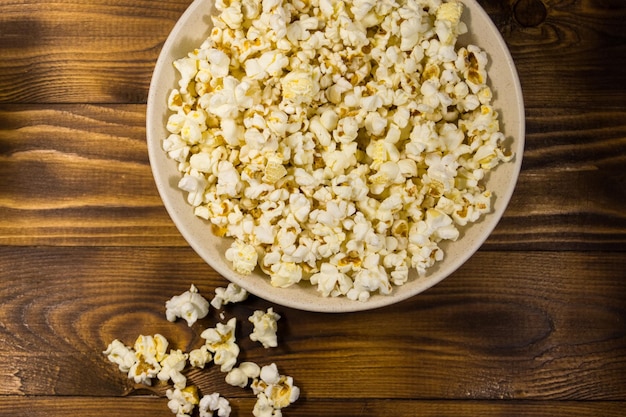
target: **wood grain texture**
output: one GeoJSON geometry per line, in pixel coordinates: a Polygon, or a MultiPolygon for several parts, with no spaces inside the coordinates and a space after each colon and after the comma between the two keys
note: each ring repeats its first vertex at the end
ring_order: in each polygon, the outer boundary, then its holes
{"type": "MultiPolygon", "coordinates": [[[[284,416],[511,416],[550,417],[623,416],[626,398],[626,173],[626,3],[620,0],[479,0],[502,34],[517,66],[525,98],[527,135],[522,170],[516,190],[501,223],[478,253],[444,282],[405,302],[368,312],[333,315],[304,312],[277,306],[253,296],[243,303],[214,311],[193,326],[165,320],[165,301],[195,284],[207,298],[228,282],[203,262],[180,236],[163,207],[152,178],[145,141],[145,105],[152,70],[167,34],[192,0],[41,0],[0,1],[0,301],[0,416],[170,416],[163,382],[150,388],[132,383],[101,353],[115,337],[130,345],[139,334],[162,333],[174,348],[189,350],[202,344],[201,331],[233,316],[239,320],[237,335],[242,360],[276,364],[302,388],[302,399],[284,411],[284,416]],[[272,306],[281,314],[278,348],[266,349],[247,338],[252,326],[247,319],[255,310],[272,306]]],[[[250,392],[227,385],[218,368],[188,371],[189,380],[203,393],[218,392],[230,399],[234,417],[250,415],[255,400],[250,392]]]]}
{"type": "MultiPolygon", "coordinates": [[[[322,415],[342,417],[355,416],[384,417],[392,415],[396,417],[433,417],[465,415],[487,417],[519,416],[532,417],[586,417],[591,416],[622,417],[626,402],[593,402],[589,403],[571,402],[555,402],[551,401],[537,402],[498,401],[491,404],[472,401],[420,401],[418,406],[413,400],[379,400],[308,400],[297,403],[284,410],[283,416],[318,417],[322,415]]],[[[87,399],[80,397],[47,397],[37,398],[9,397],[0,404],[0,415],[28,415],[32,417],[56,417],[65,416],[69,413],[77,413],[85,417],[112,415],[123,417],[133,417],[139,415],[170,416],[165,399],[154,397],[134,397],[114,399],[108,398],[87,399]]],[[[254,405],[254,399],[230,399],[233,416],[249,416],[254,405]]]]}
{"type": "Polygon", "coordinates": [[[626,32],[623,23],[626,18],[626,3],[614,0],[543,0],[539,2],[546,8],[546,18],[529,27],[521,24],[515,14],[515,8],[522,0],[480,0],[483,6],[499,29],[507,43],[519,72],[526,106],[545,109],[558,108],[568,109],[575,115],[581,110],[602,109],[623,109],[624,104],[622,84],[626,62],[626,32]]]}
{"type": "Polygon", "coordinates": [[[15,1],[3,5],[0,17],[0,35],[3,39],[3,58],[0,64],[0,84],[6,88],[0,89],[0,102],[11,102],[100,103],[104,102],[127,103],[145,102],[153,68],[163,43],[176,21],[191,1],[185,0],[156,2],[148,0],[132,1],[116,0],[104,2],[89,2],[74,0],[54,1],[15,1]]]}
{"type": "MultiPolygon", "coordinates": [[[[573,399],[618,400],[626,396],[626,289],[624,285],[626,260],[621,253],[606,253],[600,258],[586,253],[514,252],[480,252],[458,271],[438,286],[404,303],[370,312],[336,315],[310,313],[274,306],[281,316],[279,348],[267,350],[247,338],[252,329],[246,319],[257,309],[266,309],[272,305],[255,297],[225,309],[226,318],[236,316],[240,324],[237,336],[243,359],[263,364],[274,362],[302,386],[305,398],[490,399],[573,399]],[[399,383],[410,375],[412,383],[399,383]],[[574,277],[571,270],[581,271],[574,277]]],[[[1,292],[0,357],[12,359],[0,374],[0,393],[7,395],[80,395],[105,396],[144,392],[145,388],[133,384],[100,354],[115,337],[131,345],[139,334],[161,333],[172,341],[172,347],[188,351],[202,344],[201,331],[221,320],[217,311],[190,328],[184,323],[168,323],[164,316],[164,302],[194,284],[210,299],[215,288],[227,283],[187,248],[32,248],[28,253],[18,248],[0,247],[0,270],[10,269],[1,292]]],[[[192,373],[200,388],[219,386],[223,392],[237,396],[238,389],[226,386],[218,369],[192,373]]],[[[163,395],[163,385],[147,391],[163,395]]]]}

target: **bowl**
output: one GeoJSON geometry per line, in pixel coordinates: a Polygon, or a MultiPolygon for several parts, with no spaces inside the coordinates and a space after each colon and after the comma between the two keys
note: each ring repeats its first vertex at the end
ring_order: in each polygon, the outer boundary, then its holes
{"type": "Polygon", "coordinates": [[[506,45],[497,29],[486,13],[475,0],[463,0],[465,7],[463,18],[469,28],[468,33],[459,37],[458,45],[476,44],[490,56],[489,83],[494,94],[492,105],[499,112],[501,128],[509,141],[508,147],[516,155],[512,161],[501,164],[489,174],[486,185],[495,195],[491,212],[479,221],[463,228],[460,239],[441,244],[446,257],[429,269],[425,276],[419,278],[415,272],[406,284],[394,288],[390,295],[372,294],[368,301],[353,301],[344,297],[324,297],[310,284],[300,284],[285,288],[275,288],[258,268],[250,275],[242,275],[234,272],[229,261],[225,260],[225,250],[230,246],[231,240],[214,236],[207,222],[195,216],[183,193],[176,185],[181,177],[174,161],[168,158],[162,147],[162,140],[168,136],[165,126],[168,116],[167,97],[176,84],[177,74],[172,63],[200,45],[207,37],[212,26],[209,16],[213,11],[213,2],[209,0],[196,0],[191,4],[178,21],[165,42],[156,64],[150,86],[147,104],[147,143],[150,163],[156,185],[166,210],[182,235],[199,256],[219,274],[257,296],[276,304],[302,310],[332,313],[362,311],[390,305],[417,295],[448,277],[471,257],[489,236],[501,218],[514,190],[521,165],[525,133],[525,118],[522,93],[515,66],[506,45]]]}

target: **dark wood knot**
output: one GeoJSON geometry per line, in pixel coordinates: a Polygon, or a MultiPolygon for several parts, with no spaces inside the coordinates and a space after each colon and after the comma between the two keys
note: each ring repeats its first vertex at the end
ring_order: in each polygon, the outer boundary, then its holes
{"type": "Polygon", "coordinates": [[[534,27],[539,25],[544,22],[547,16],[547,11],[546,7],[541,0],[518,0],[515,4],[513,10],[515,18],[520,25],[527,27],[534,27]]]}

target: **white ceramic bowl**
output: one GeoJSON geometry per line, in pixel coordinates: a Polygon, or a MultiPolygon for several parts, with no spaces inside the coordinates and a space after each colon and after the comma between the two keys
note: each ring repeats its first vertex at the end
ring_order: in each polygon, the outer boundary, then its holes
{"type": "Polygon", "coordinates": [[[194,250],[218,273],[252,293],[273,303],[298,309],[322,312],[344,312],[366,310],[389,305],[416,295],[436,284],[451,274],[476,252],[493,230],[503,214],[513,192],[521,165],[525,133],[525,118],[522,93],[514,64],[504,41],[488,16],[475,0],[463,0],[465,7],[463,18],[469,29],[469,33],[459,37],[459,44],[465,45],[471,43],[478,45],[488,53],[491,63],[488,69],[491,87],[494,93],[493,106],[500,114],[502,128],[506,136],[513,140],[510,147],[516,156],[512,162],[501,164],[489,176],[487,186],[496,195],[492,212],[479,222],[465,228],[459,240],[442,244],[446,258],[430,269],[426,276],[419,278],[414,273],[406,284],[400,287],[394,287],[392,294],[386,296],[375,294],[366,302],[352,301],[346,298],[323,298],[312,285],[304,284],[284,289],[272,287],[263,272],[256,272],[249,276],[243,276],[233,272],[229,262],[225,260],[224,253],[230,244],[230,240],[213,236],[206,222],[194,216],[192,208],[187,204],[185,195],[176,187],[181,175],[177,170],[175,162],[169,159],[162,149],[162,140],[168,135],[165,126],[168,115],[167,100],[170,90],[176,86],[176,73],[172,63],[200,45],[207,37],[212,24],[208,16],[214,7],[210,0],[195,0],[180,18],[165,43],[156,64],[150,87],[147,106],[147,142],[151,166],[158,190],[169,214],[180,232],[194,250]]]}

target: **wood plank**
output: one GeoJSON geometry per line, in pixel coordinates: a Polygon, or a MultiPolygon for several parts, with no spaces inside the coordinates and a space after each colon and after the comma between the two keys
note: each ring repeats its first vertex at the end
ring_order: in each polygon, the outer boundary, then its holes
{"type": "MultiPolygon", "coordinates": [[[[161,46],[178,18],[189,4],[190,0],[173,0],[155,3],[148,0],[110,1],[105,4],[67,0],[38,2],[22,0],[5,5],[0,20],[0,48],[3,57],[0,66],[0,102],[43,103],[68,103],[77,102],[104,103],[142,103],[146,100],[150,77],[161,46]]],[[[527,106],[542,107],[547,102],[562,103],[566,107],[578,109],[593,109],[601,102],[603,107],[621,107],[626,57],[622,25],[626,12],[624,4],[616,3],[611,7],[602,7],[592,2],[584,2],[583,6],[571,7],[570,2],[546,1],[546,18],[530,28],[516,21],[514,2],[482,0],[483,5],[505,37],[519,70],[527,106]]]]}
{"type": "Polygon", "coordinates": [[[502,34],[512,55],[520,77],[526,106],[542,108],[550,112],[547,103],[571,110],[573,114],[595,108],[602,102],[601,108],[624,108],[624,73],[622,69],[626,64],[626,45],[623,41],[624,35],[623,21],[626,17],[626,3],[617,1],[576,1],[544,0],[540,2],[504,1],[498,0],[479,0],[502,34]],[[545,7],[545,16],[537,20],[531,25],[523,24],[528,15],[523,4],[545,7]]]}
{"type": "MultiPolygon", "coordinates": [[[[376,416],[415,417],[468,416],[497,417],[508,416],[545,417],[586,417],[591,416],[622,417],[626,402],[557,402],[553,401],[531,402],[503,401],[436,401],[390,400],[381,399],[356,401],[342,400],[316,400],[302,399],[283,411],[284,417],[355,416],[376,416]]],[[[84,417],[99,417],[103,415],[113,415],[121,417],[168,416],[166,399],[156,397],[99,398],[69,397],[7,397],[0,404],[0,415],[28,415],[34,417],[63,417],[71,413],[79,413],[84,417]]],[[[254,399],[229,398],[233,417],[249,416],[254,405],[254,399]]]]}
{"type": "Polygon", "coordinates": [[[66,103],[83,102],[145,102],[153,68],[164,41],[177,20],[189,4],[191,0],[163,1],[155,2],[148,0],[93,2],[85,2],[70,0],[48,1],[28,1],[22,0],[4,5],[0,21],[0,35],[3,60],[0,65],[0,102],[62,102],[66,103]]]}
{"type": "MultiPolygon", "coordinates": [[[[66,245],[152,245],[186,246],[162,205],[150,171],[145,140],[145,105],[23,105],[11,106],[0,106],[0,176],[5,179],[0,182],[0,243],[7,245],[61,244],[66,245]]],[[[486,249],[550,249],[555,238],[561,241],[565,250],[626,250],[626,213],[621,205],[626,199],[626,175],[623,169],[626,159],[626,111],[605,112],[593,111],[578,115],[569,115],[557,110],[529,109],[528,114],[528,134],[522,172],[512,201],[502,221],[486,244],[486,249]]]]}
{"type": "MultiPolygon", "coordinates": [[[[368,312],[334,315],[305,312],[274,306],[282,317],[279,323],[279,348],[268,350],[247,338],[252,326],[246,319],[257,309],[266,309],[272,305],[255,297],[225,309],[225,318],[237,317],[240,324],[237,337],[242,351],[241,360],[251,360],[263,365],[274,362],[303,389],[307,398],[473,399],[580,400],[620,400],[626,397],[626,259],[622,253],[604,253],[602,258],[590,253],[564,252],[479,252],[455,274],[421,295],[400,304],[368,312]]],[[[160,385],[151,390],[133,384],[100,354],[114,337],[131,345],[139,334],[161,333],[171,341],[173,347],[188,351],[202,344],[201,331],[221,320],[216,310],[190,328],[184,323],[168,323],[164,316],[164,301],[194,285],[209,299],[216,287],[227,283],[187,248],[150,248],[50,247],[32,248],[0,247],[0,280],[5,284],[0,290],[0,362],[7,364],[0,372],[0,395],[75,395],[106,396],[148,392],[162,396],[166,387],[160,385]]],[[[189,374],[199,387],[233,393],[215,367],[189,374]]]]}
{"type": "Polygon", "coordinates": [[[0,170],[5,181],[0,182],[0,241],[4,244],[28,245],[33,244],[87,244],[95,238],[99,244],[108,245],[114,244],[155,245],[164,243],[181,246],[186,245],[165,211],[155,186],[149,165],[145,140],[145,105],[92,106],[88,105],[71,105],[50,108],[43,106],[7,106],[0,109],[0,170]]]}

